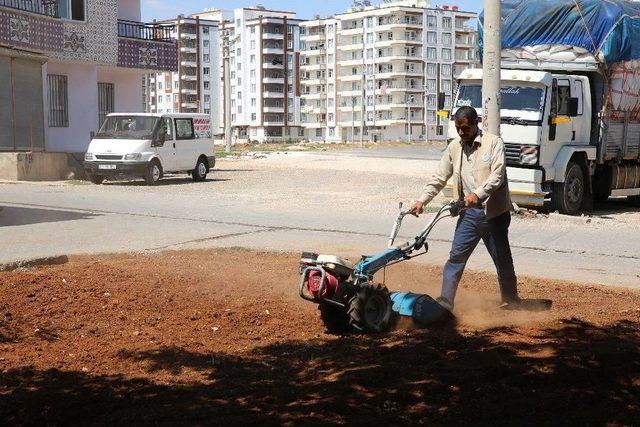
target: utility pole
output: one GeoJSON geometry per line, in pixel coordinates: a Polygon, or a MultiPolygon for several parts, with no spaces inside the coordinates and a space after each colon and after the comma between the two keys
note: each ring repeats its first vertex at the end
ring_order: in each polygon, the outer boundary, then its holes
{"type": "Polygon", "coordinates": [[[230,49],[229,30],[225,26],[223,29],[223,80],[224,102],[224,130],[226,146],[226,152],[230,154],[232,150],[231,119],[231,102],[230,79],[230,49]]]}
{"type": "Polygon", "coordinates": [[[362,79],[361,102],[362,100],[361,115],[361,119],[360,142],[360,147],[363,148],[364,146],[364,134],[365,124],[366,102],[365,100],[366,96],[366,83],[365,70],[363,69],[362,79]]]}
{"type": "Polygon", "coordinates": [[[484,41],[483,64],[483,87],[482,91],[484,116],[483,121],[483,130],[494,135],[500,135],[500,125],[501,121],[500,110],[500,90],[501,68],[501,31],[500,27],[501,9],[501,0],[484,0],[484,41]]]}

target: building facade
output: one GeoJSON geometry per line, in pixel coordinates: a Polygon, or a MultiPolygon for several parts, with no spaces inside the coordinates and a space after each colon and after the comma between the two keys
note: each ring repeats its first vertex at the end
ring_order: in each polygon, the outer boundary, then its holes
{"type": "Polygon", "coordinates": [[[450,110],[455,90],[455,76],[464,69],[477,64],[476,34],[469,24],[477,14],[461,11],[455,6],[428,7],[428,2],[421,0],[402,0],[384,3],[380,6],[354,9],[329,19],[315,19],[301,23],[302,119],[305,138],[312,141],[393,141],[404,140],[417,141],[446,139],[447,119],[437,113],[439,95],[444,101],[443,110],[450,110]]]}
{"type": "MultiPolygon", "coordinates": [[[[223,69],[220,75],[224,77],[224,65],[228,64],[229,78],[228,87],[230,94],[229,111],[225,112],[224,92],[219,101],[219,109],[230,118],[233,142],[249,141],[262,142],[298,140],[303,137],[303,130],[300,123],[299,30],[300,20],[296,19],[294,12],[268,10],[261,7],[235,9],[231,20],[221,24],[222,37],[220,51],[229,56],[226,62],[222,54],[223,69]]],[[[225,82],[221,79],[223,88],[225,82]]]]}
{"type": "Polygon", "coordinates": [[[217,106],[222,95],[222,88],[220,84],[221,59],[220,50],[220,24],[223,19],[223,12],[214,10],[204,12],[186,17],[181,16],[174,20],[162,22],[173,26],[174,30],[172,34],[178,42],[178,59],[179,67],[178,71],[153,74],[148,76],[147,111],[151,112],[166,113],[182,112],[189,113],[202,113],[211,115],[212,131],[217,134],[222,134],[223,114],[217,106]]]}
{"type": "Polygon", "coordinates": [[[113,111],[141,112],[142,87],[140,78],[151,70],[177,70],[177,46],[166,26],[141,23],[140,0],[34,0],[30,1],[0,0],[0,81],[4,82],[0,87],[0,119],[6,126],[0,127],[0,152],[83,153],[89,144],[92,133],[98,131],[104,116],[113,111]]]}

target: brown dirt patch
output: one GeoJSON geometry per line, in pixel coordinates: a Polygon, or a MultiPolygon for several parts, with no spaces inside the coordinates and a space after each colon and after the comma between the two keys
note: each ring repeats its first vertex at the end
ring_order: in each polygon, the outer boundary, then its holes
{"type": "MultiPolygon", "coordinates": [[[[72,258],[66,265],[0,273],[0,423],[5,424],[347,424],[558,424],[577,423],[591,425],[640,423],[640,292],[523,278],[520,287],[522,296],[550,298],[556,302],[551,312],[532,314],[497,311],[497,285],[492,275],[467,273],[462,283],[456,309],[460,322],[455,328],[434,330],[404,329],[382,336],[337,337],[325,334],[314,306],[296,297],[298,255],[229,250],[72,258]]],[[[393,289],[438,292],[441,269],[406,263],[387,272],[387,283],[393,289]]]]}

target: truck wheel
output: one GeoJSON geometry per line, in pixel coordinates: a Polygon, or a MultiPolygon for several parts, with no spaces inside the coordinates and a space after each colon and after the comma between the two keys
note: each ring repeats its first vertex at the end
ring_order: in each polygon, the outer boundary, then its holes
{"type": "Polygon", "coordinates": [[[162,176],[162,168],[160,163],[157,159],[153,159],[148,166],[147,172],[144,178],[147,185],[156,185],[162,176]]]}
{"type": "Polygon", "coordinates": [[[208,169],[206,161],[202,156],[198,160],[194,169],[192,172],[192,178],[194,182],[201,182],[205,180],[208,172],[207,168],[208,169]]]}
{"type": "Polygon", "coordinates": [[[387,288],[379,284],[367,283],[361,287],[351,299],[349,303],[349,321],[351,328],[359,332],[378,333],[386,331],[389,327],[392,317],[392,303],[387,288]]]}
{"type": "Polygon", "coordinates": [[[554,183],[552,194],[553,205],[560,213],[568,215],[573,215],[577,214],[583,205],[586,192],[586,187],[583,169],[578,163],[570,162],[567,167],[564,183],[554,183]]]}
{"type": "Polygon", "coordinates": [[[349,332],[350,327],[349,320],[349,316],[345,310],[333,305],[325,303],[321,303],[319,306],[320,315],[327,332],[331,334],[343,334],[349,332]]]}
{"type": "Polygon", "coordinates": [[[105,176],[90,174],[88,174],[88,177],[89,181],[97,185],[98,185],[102,184],[105,178],[103,177],[105,176]]]}

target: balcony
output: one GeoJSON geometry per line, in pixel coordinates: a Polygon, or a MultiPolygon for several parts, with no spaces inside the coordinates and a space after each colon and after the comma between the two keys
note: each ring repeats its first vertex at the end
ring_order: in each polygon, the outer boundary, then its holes
{"type": "Polygon", "coordinates": [[[190,67],[192,68],[197,67],[197,62],[193,60],[184,60],[182,61],[181,61],[180,65],[184,67],[190,67]]]}
{"type": "Polygon", "coordinates": [[[263,63],[263,68],[266,69],[273,69],[282,70],[284,69],[284,65],[281,63],[273,63],[272,61],[268,61],[263,63]]]}
{"type": "Polygon", "coordinates": [[[302,98],[310,100],[319,99],[325,98],[326,94],[322,92],[310,92],[308,93],[302,93],[301,96],[302,98]]]}
{"type": "Polygon", "coordinates": [[[185,87],[187,88],[182,88],[181,91],[182,94],[191,95],[197,95],[197,89],[194,87],[185,87]]]}
{"type": "Polygon", "coordinates": [[[285,81],[284,77],[275,77],[267,76],[263,78],[263,83],[268,84],[279,84],[283,85],[285,82],[285,81]]]}
{"type": "Polygon", "coordinates": [[[175,25],[151,24],[125,20],[118,20],[117,30],[118,34],[118,67],[162,71],[178,71],[178,53],[177,44],[173,36],[175,25]]]}
{"type": "Polygon", "coordinates": [[[191,74],[183,73],[182,75],[182,79],[186,81],[196,81],[198,78],[196,74],[191,74]]]}
{"type": "Polygon", "coordinates": [[[0,0],[0,42],[12,48],[23,49],[35,52],[61,52],[64,45],[64,35],[63,20],[58,19],[58,2],[54,0],[0,0]]]}
{"type": "Polygon", "coordinates": [[[364,61],[364,58],[358,58],[354,59],[345,59],[338,61],[338,66],[353,66],[362,65],[364,61]]]}
{"type": "Polygon", "coordinates": [[[263,112],[266,113],[284,113],[284,107],[282,106],[266,106],[266,104],[263,108],[263,112]]]}
{"type": "Polygon", "coordinates": [[[263,97],[266,98],[275,98],[279,99],[284,98],[284,92],[272,91],[266,91],[264,92],[263,93],[263,97]]]}
{"type": "Polygon", "coordinates": [[[300,40],[306,42],[317,42],[324,41],[326,35],[322,34],[308,34],[306,35],[302,35],[300,36],[300,40]]]}
{"type": "Polygon", "coordinates": [[[262,51],[264,53],[262,54],[267,54],[282,55],[283,53],[283,47],[272,46],[270,47],[263,47],[262,51]]]}
{"type": "Polygon", "coordinates": [[[0,0],[0,7],[6,7],[12,9],[23,11],[54,18],[59,18],[58,7],[58,1],[56,0],[0,0]]]}
{"type": "Polygon", "coordinates": [[[284,35],[283,33],[269,32],[263,32],[262,36],[263,40],[282,40],[284,39],[284,35]]]}
{"type": "Polygon", "coordinates": [[[181,52],[186,53],[196,54],[197,52],[197,48],[194,46],[188,46],[182,45],[180,49],[181,52]]]}

